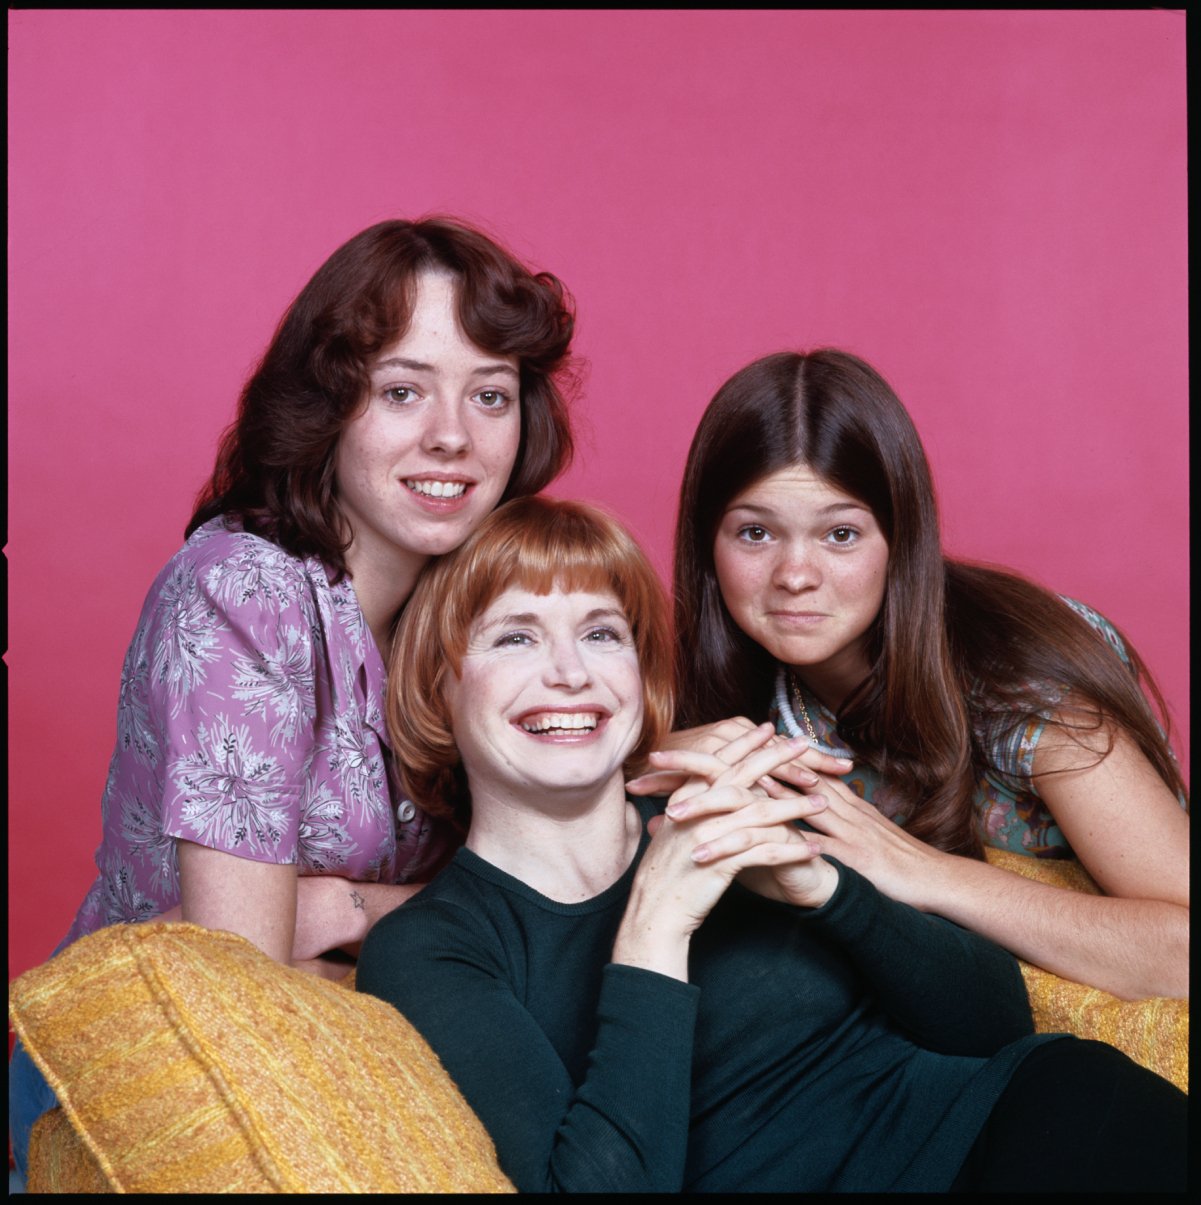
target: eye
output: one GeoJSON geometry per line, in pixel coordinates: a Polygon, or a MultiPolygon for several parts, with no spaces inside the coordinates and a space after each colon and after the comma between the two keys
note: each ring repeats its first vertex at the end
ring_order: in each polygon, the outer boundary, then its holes
{"type": "Polygon", "coordinates": [[[474,399],[486,410],[502,410],[506,408],[511,400],[510,396],[504,391],[497,389],[485,389],[474,395],[474,399]]]}
{"type": "Polygon", "coordinates": [[[769,533],[766,528],[755,524],[749,524],[740,528],[737,533],[737,538],[743,542],[754,543],[761,543],[766,541],[769,537],[769,533]]]}
{"type": "Polygon", "coordinates": [[[493,648],[521,647],[532,643],[532,639],[528,633],[522,631],[506,632],[496,639],[493,644],[493,648]]]}
{"type": "Polygon", "coordinates": [[[598,643],[621,642],[624,638],[618,631],[610,627],[599,627],[589,631],[584,638],[591,643],[598,643]]]}
{"type": "Polygon", "coordinates": [[[859,534],[856,528],[845,526],[835,527],[827,536],[834,545],[847,545],[853,543],[857,538],[859,534]]]}
{"type": "Polygon", "coordinates": [[[411,402],[416,396],[415,391],[405,386],[391,386],[383,389],[382,394],[385,401],[398,405],[405,405],[411,402]]]}

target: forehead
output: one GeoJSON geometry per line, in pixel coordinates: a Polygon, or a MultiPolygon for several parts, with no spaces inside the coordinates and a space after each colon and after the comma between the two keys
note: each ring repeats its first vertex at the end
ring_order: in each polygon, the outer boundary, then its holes
{"type": "Polygon", "coordinates": [[[552,621],[557,618],[580,619],[594,613],[614,613],[624,616],[624,607],[611,591],[573,589],[556,582],[549,591],[540,593],[524,588],[509,588],[498,595],[475,620],[472,626],[477,629],[516,618],[535,623],[552,621]]]}
{"type": "Polygon", "coordinates": [[[411,310],[407,326],[396,340],[382,348],[371,364],[372,369],[383,370],[393,367],[431,367],[421,362],[434,354],[451,352],[487,361],[492,370],[507,369],[515,374],[518,362],[516,356],[491,353],[472,341],[463,330],[458,313],[460,280],[449,271],[428,268],[419,272],[412,281],[411,310]]]}
{"type": "Polygon", "coordinates": [[[826,509],[841,507],[868,509],[862,501],[849,494],[803,463],[786,467],[759,479],[732,499],[727,507],[727,511],[738,509],[790,509],[800,506],[811,506],[826,509]]]}

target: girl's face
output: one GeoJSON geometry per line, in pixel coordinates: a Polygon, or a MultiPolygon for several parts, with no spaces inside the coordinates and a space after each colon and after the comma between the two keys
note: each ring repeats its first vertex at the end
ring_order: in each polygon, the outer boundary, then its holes
{"type": "Polygon", "coordinates": [[[740,629],[782,663],[792,666],[826,704],[835,707],[868,674],[867,634],[882,605],[887,577],[889,547],[872,513],[861,501],[839,490],[801,463],[766,476],[733,499],[719,522],[713,550],[718,581],[726,607],[740,629]]]}
{"type": "Polygon", "coordinates": [[[407,330],[397,342],[381,351],[371,368],[367,404],[344,428],[336,448],[335,470],[341,511],[350,525],[352,542],[346,558],[350,571],[416,572],[428,558],[455,549],[497,504],[508,482],[518,450],[521,428],[520,375],[517,357],[492,355],[469,341],[460,328],[456,312],[456,281],[447,273],[427,271],[418,276],[412,315],[407,330]]]}
{"type": "Polygon", "coordinates": [[[497,597],[472,626],[459,674],[448,679],[446,689],[454,737],[468,775],[475,809],[482,798],[504,798],[525,807],[542,808],[548,800],[579,798],[611,784],[640,738],[644,712],[641,674],[633,636],[621,605],[612,594],[555,589],[544,595],[511,588],[497,597]]]}

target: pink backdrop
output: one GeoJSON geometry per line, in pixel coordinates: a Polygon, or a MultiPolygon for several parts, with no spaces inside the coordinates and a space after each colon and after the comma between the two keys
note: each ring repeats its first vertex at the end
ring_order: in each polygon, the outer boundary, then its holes
{"type": "Polygon", "coordinates": [[[1185,15],[1173,11],[914,12],[10,11],[9,17],[9,503],[10,975],[48,956],[90,882],[123,653],[150,579],[175,548],[241,383],[292,296],[336,245],[376,220],[444,209],[484,224],[530,260],[561,275],[579,300],[579,349],[588,361],[578,462],[554,491],[605,502],[628,520],[666,572],[678,480],[695,421],[718,384],[753,357],[786,347],[845,346],[877,364],[909,404],[931,452],[951,551],[1009,564],[1103,609],[1133,637],[1162,681],[1182,731],[1188,722],[1185,15]]]}

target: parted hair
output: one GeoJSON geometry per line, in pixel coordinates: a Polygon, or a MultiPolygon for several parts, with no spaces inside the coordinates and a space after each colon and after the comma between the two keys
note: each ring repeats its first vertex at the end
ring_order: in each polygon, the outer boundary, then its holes
{"type": "Polygon", "coordinates": [[[366,401],[371,359],[403,335],[410,321],[417,277],[425,270],[447,271],[457,280],[457,315],[466,337],[486,352],[518,358],[521,390],[521,437],[515,463],[502,500],[538,492],[571,463],[573,444],[566,397],[575,306],[563,284],[549,272],[532,272],[488,235],[452,217],[432,216],[417,220],[388,220],[356,234],[324,262],[287,310],[260,362],[242,390],[235,420],[222,435],[212,476],[199,495],[185,535],[220,513],[235,516],[245,529],[269,538],[296,556],[317,555],[339,576],[347,572],[344,556],[350,536],[338,509],[334,462],[338,435],[366,401]]]}
{"type": "Polygon", "coordinates": [[[888,543],[885,599],[868,635],[869,674],[838,709],[838,732],[860,762],[879,771],[908,801],[908,831],[944,850],[981,856],[971,803],[978,779],[993,767],[977,733],[992,725],[1034,718],[1047,707],[1049,683],[1061,688],[1070,705],[1057,722],[1078,734],[1098,732],[1111,748],[1113,724],[1127,731],[1172,790],[1187,794],[1167,741],[1168,717],[1161,693],[1128,640],[1132,674],[1091,624],[1055,594],[1007,570],[943,557],[932,474],[919,436],[904,406],[884,378],[866,362],[842,350],[824,348],[807,353],[783,352],[761,358],[733,375],[712,399],[693,438],[680,494],[674,564],[677,724],[686,728],[740,714],[762,720],[768,711],[776,668],[771,656],[737,627],[723,603],[713,555],[717,527],[734,497],[780,469],[801,464],[869,507],[888,543]],[[1157,704],[1164,730],[1157,723],[1139,683],[1157,704]]]}
{"type": "Polygon", "coordinates": [[[632,766],[659,745],[672,723],[672,649],[668,601],[661,581],[640,547],[620,522],[599,508],[579,502],[532,495],[500,505],[458,549],[436,561],[421,577],[399,620],[390,655],[386,715],[389,737],[405,788],[414,802],[429,814],[448,818],[465,832],[470,820],[470,793],[454,737],[445,687],[448,675],[459,675],[473,624],[500,594],[512,588],[543,594],[555,589],[613,594],[630,624],[641,673],[644,710],[643,731],[627,762],[632,766]]]}

